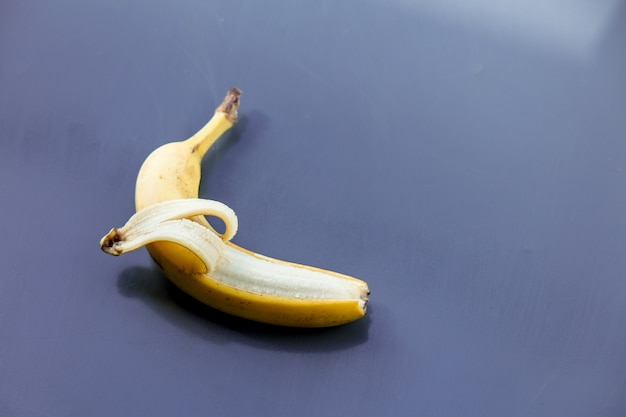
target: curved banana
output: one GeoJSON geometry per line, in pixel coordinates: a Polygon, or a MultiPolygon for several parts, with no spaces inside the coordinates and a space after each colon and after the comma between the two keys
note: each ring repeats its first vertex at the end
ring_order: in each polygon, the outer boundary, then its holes
{"type": "Polygon", "coordinates": [[[232,87],[212,118],[199,132],[185,141],[168,143],[154,150],[144,162],[137,177],[135,200],[137,211],[123,227],[113,229],[101,239],[100,246],[107,254],[118,255],[145,246],[153,259],[171,281],[182,290],[211,307],[244,318],[277,325],[301,327],[322,327],[339,325],[361,318],[365,314],[369,291],[366,282],[343,274],[266,257],[244,249],[230,242],[238,228],[236,215],[230,208],[219,202],[197,198],[200,176],[200,164],[203,156],[220,135],[236,123],[241,91],[232,87]],[[215,216],[225,224],[225,232],[220,235],[207,222],[205,215],[215,216]]]}

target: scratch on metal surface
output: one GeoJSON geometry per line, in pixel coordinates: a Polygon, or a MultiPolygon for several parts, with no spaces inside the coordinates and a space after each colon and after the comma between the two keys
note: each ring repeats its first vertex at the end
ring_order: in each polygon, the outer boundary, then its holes
{"type": "Polygon", "coordinates": [[[296,65],[305,73],[311,78],[321,84],[329,85],[329,82],[317,72],[312,69],[311,67],[300,62],[296,62],[296,65]]]}
{"type": "Polygon", "coordinates": [[[543,394],[548,386],[556,379],[557,374],[561,371],[563,367],[569,363],[569,360],[566,360],[564,364],[556,368],[544,381],[531,399],[528,405],[525,409],[521,411],[518,417],[522,417],[536,404],[543,394]]]}
{"type": "Polygon", "coordinates": [[[174,43],[179,51],[184,55],[186,61],[189,65],[187,71],[196,70],[206,83],[202,84],[210,89],[211,97],[216,102],[219,98],[216,89],[215,75],[211,63],[211,61],[208,56],[200,54],[192,54],[189,46],[175,39],[174,38],[174,43]],[[204,57],[204,61],[200,59],[204,57]]]}

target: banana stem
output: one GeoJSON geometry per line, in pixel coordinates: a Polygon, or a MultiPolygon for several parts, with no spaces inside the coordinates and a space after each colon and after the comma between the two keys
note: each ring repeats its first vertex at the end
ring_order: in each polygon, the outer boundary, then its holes
{"type": "Polygon", "coordinates": [[[196,155],[201,160],[204,155],[207,151],[220,136],[237,122],[237,112],[242,92],[239,88],[234,87],[229,89],[223,101],[217,108],[213,116],[205,126],[204,126],[195,134],[186,141],[192,149],[192,153],[196,155]]]}
{"type": "Polygon", "coordinates": [[[220,105],[215,111],[225,113],[232,123],[234,125],[237,121],[237,113],[240,102],[240,98],[242,91],[235,87],[231,87],[228,91],[223,101],[220,105]]]}

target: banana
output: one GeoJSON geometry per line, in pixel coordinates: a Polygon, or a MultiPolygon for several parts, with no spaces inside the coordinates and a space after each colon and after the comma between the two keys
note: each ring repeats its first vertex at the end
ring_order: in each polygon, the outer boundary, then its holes
{"type": "Polygon", "coordinates": [[[342,274],[310,266],[296,264],[264,256],[240,247],[230,241],[238,230],[238,220],[233,210],[221,202],[198,198],[201,159],[213,143],[226,131],[236,123],[241,91],[236,88],[231,88],[209,122],[193,136],[184,141],[167,143],[153,151],[144,162],[137,177],[135,196],[136,213],[121,228],[114,228],[100,240],[102,251],[115,256],[132,251],[144,246],[168,279],[182,290],[198,300],[218,310],[244,318],[276,325],[296,327],[324,327],[341,325],[365,316],[369,292],[368,286],[364,281],[342,274]],[[205,216],[213,216],[221,220],[226,228],[221,235],[210,225],[205,216]]]}

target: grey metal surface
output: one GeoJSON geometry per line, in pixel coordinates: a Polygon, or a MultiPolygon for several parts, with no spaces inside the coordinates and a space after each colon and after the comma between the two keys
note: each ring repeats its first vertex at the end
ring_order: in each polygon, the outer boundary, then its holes
{"type": "Polygon", "coordinates": [[[626,93],[626,9],[621,1],[400,1],[380,2],[228,1],[2,1],[0,11],[0,416],[382,416],[626,416],[626,93]],[[267,255],[337,270],[369,281],[372,292],[368,317],[344,327],[311,331],[277,329],[232,318],[197,303],[165,281],[144,251],[114,259],[98,251],[99,237],[132,215],[134,179],[143,158],[161,143],[186,138],[202,126],[230,85],[244,89],[240,124],[217,144],[205,161],[201,195],[225,202],[237,212],[241,224],[236,243],[267,255]]]}

